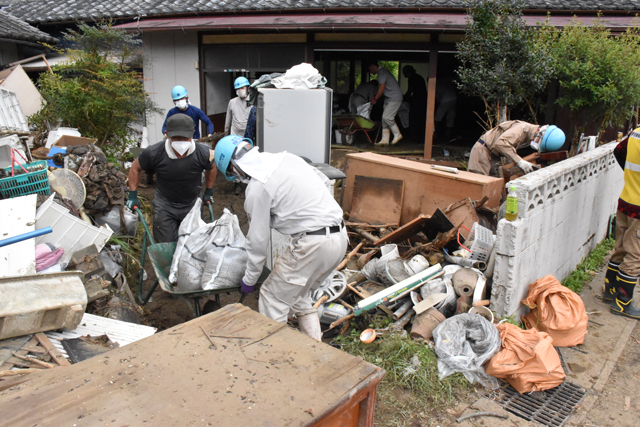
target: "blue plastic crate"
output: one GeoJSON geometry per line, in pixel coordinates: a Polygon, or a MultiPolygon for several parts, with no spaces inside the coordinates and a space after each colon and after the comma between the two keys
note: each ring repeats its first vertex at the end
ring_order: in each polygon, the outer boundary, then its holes
{"type": "MultiPolygon", "coordinates": [[[[15,176],[0,179],[0,192],[3,198],[10,198],[22,196],[30,194],[39,194],[50,195],[50,189],[47,171],[47,161],[41,160],[23,165],[26,169],[36,167],[42,167],[42,169],[32,172],[24,173],[19,166],[14,166],[15,176]],[[18,171],[23,172],[18,175],[18,171]]],[[[11,166],[3,169],[7,174],[11,176],[11,166]]]]}

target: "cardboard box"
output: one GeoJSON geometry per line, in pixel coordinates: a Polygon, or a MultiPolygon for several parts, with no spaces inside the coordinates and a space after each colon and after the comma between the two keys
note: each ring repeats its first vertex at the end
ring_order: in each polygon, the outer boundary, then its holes
{"type": "Polygon", "coordinates": [[[96,144],[97,139],[93,138],[79,137],[67,135],[63,135],[52,145],[61,147],[78,146],[82,146],[90,144],[96,144]]]}

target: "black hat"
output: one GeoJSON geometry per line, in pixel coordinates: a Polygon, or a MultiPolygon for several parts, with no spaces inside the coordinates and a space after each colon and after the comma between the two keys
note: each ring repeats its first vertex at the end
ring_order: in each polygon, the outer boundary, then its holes
{"type": "Polygon", "coordinates": [[[193,138],[195,128],[195,124],[192,118],[185,114],[176,114],[171,116],[167,120],[166,125],[166,129],[167,135],[171,138],[177,136],[189,138],[193,138]]]}

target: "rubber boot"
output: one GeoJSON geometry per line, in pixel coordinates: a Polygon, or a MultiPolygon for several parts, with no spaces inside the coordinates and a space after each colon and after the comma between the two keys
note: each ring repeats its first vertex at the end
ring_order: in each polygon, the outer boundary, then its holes
{"type": "Polygon", "coordinates": [[[386,128],[385,127],[382,131],[382,139],[374,145],[380,146],[384,146],[389,145],[390,131],[390,129],[386,128]]]}
{"type": "Polygon", "coordinates": [[[322,334],[318,315],[317,311],[309,314],[297,316],[299,328],[301,332],[314,339],[321,342],[322,334]]]}
{"type": "Polygon", "coordinates": [[[605,282],[604,290],[602,296],[602,301],[609,303],[615,299],[616,294],[617,290],[616,283],[616,279],[619,269],[619,264],[614,263],[610,261],[607,266],[604,283],[605,282]]]}
{"type": "Polygon", "coordinates": [[[635,291],[637,288],[636,284],[639,278],[637,277],[630,276],[619,270],[616,278],[617,292],[615,300],[611,302],[611,311],[616,314],[636,319],[640,319],[640,309],[634,301],[635,291]]]}
{"type": "Polygon", "coordinates": [[[394,138],[391,142],[392,145],[394,145],[398,143],[403,137],[403,136],[400,132],[399,128],[398,128],[397,124],[394,123],[391,127],[390,125],[390,129],[394,136],[394,138]]]}

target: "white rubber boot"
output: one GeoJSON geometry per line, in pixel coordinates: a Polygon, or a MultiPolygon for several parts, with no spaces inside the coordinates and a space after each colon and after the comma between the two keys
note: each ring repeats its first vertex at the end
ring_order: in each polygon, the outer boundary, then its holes
{"type": "Polygon", "coordinates": [[[390,128],[394,136],[394,138],[391,142],[392,145],[394,145],[398,143],[403,137],[397,125],[397,124],[394,123],[390,128]]]}
{"type": "Polygon", "coordinates": [[[308,314],[300,316],[300,315],[297,316],[299,328],[301,332],[318,341],[321,341],[322,335],[319,319],[317,312],[312,313],[308,314]]]}
{"type": "Polygon", "coordinates": [[[382,131],[382,139],[377,143],[374,145],[382,146],[389,145],[390,133],[390,129],[386,128],[385,127],[382,131]]]}

